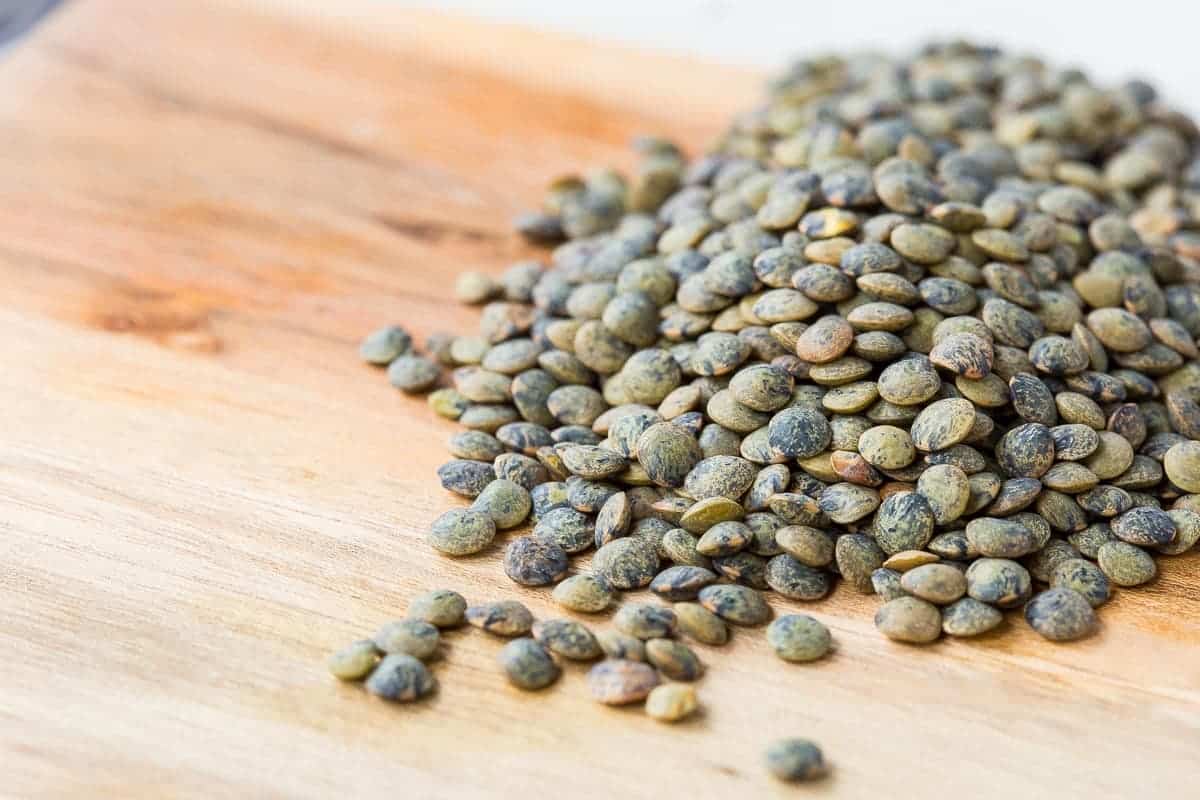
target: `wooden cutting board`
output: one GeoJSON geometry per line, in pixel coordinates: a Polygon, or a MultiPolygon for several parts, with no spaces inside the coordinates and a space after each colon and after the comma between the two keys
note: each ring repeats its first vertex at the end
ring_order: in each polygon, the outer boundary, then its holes
{"type": "Polygon", "coordinates": [[[540,187],[563,170],[630,164],[626,143],[638,131],[676,136],[695,152],[758,96],[759,74],[362,0],[335,3],[79,0],[0,61],[0,701],[0,794],[23,798],[107,797],[702,798],[764,797],[1195,798],[1200,759],[1200,554],[1165,561],[1161,579],[1104,607],[1100,634],[1070,647],[1045,643],[1015,620],[993,636],[917,649],[884,641],[871,624],[875,600],[844,590],[805,608],[835,631],[837,654],[812,666],[789,666],[769,655],[760,630],[739,630],[728,648],[704,649],[703,716],[673,729],[587,699],[583,667],[568,665],[561,683],[535,696],[508,687],[494,664],[501,642],[471,629],[448,634],[435,699],[408,707],[387,706],[326,675],[325,654],[404,612],[407,597],[431,587],[455,587],[474,601],[516,597],[548,616],[547,592],[519,590],[501,575],[500,547],[459,562],[434,556],[422,540],[429,521],[456,502],[433,476],[453,428],[356,359],[357,340],[370,329],[398,320],[422,336],[439,329],[473,331],[477,315],[450,302],[454,275],[471,267],[495,272],[534,253],[508,232],[511,215],[538,202],[540,187]],[[789,734],[818,739],[835,768],[829,781],[800,790],[771,783],[760,762],[767,742],[789,734]]]}

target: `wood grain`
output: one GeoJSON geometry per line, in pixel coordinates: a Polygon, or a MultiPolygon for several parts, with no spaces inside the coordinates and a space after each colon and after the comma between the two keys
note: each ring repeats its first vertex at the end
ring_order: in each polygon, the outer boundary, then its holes
{"type": "Polygon", "coordinates": [[[1075,646],[1051,646],[1017,623],[982,640],[915,649],[883,641],[872,628],[873,600],[844,591],[806,609],[832,626],[839,651],[825,662],[798,668],[772,658],[759,631],[739,631],[731,647],[704,650],[703,718],[668,731],[637,712],[599,708],[586,698],[582,669],[568,666],[563,682],[535,698],[506,686],[493,663],[501,642],[472,631],[450,633],[432,702],[397,709],[329,679],[321,663],[329,650],[404,612],[405,597],[432,586],[456,587],[474,600],[516,596],[548,615],[547,593],[515,589],[501,574],[498,549],[464,561],[435,558],[421,540],[429,520],[454,503],[433,478],[452,428],[355,360],[357,338],[373,327],[399,319],[418,332],[473,329],[476,314],[449,303],[452,276],[467,267],[495,271],[533,253],[508,233],[510,216],[535,202],[546,179],[571,168],[629,164],[626,142],[637,131],[676,136],[695,150],[712,138],[727,115],[752,104],[760,76],[724,67],[371,3],[79,1],[0,62],[0,607],[0,794],[20,798],[408,797],[784,797],[800,793],[766,779],[760,755],[770,737],[805,734],[822,742],[836,772],[805,795],[847,797],[1194,798],[1200,751],[1200,556],[1172,559],[1150,588],[1121,594],[1102,611],[1103,632],[1075,646]]]}

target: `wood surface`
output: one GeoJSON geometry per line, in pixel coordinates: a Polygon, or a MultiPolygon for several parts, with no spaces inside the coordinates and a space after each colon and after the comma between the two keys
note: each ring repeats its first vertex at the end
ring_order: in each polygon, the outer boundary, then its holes
{"type": "Polygon", "coordinates": [[[451,304],[452,277],[468,267],[496,271],[533,253],[508,231],[512,214],[537,202],[542,185],[563,170],[630,164],[627,142],[638,131],[676,136],[695,152],[758,96],[759,74],[379,3],[77,1],[0,61],[0,764],[0,795],[23,798],[401,797],[406,798],[733,798],[737,797],[1196,798],[1200,767],[1200,554],[1164,561],[1161,579],[1141,591],[1122,591],[1101,612],[1102,632],[1073,646],[1047,644],[1015,619],[987,638],[920,649],[884,641],[870,622],[877,602],[844,589],[804,609],[830,625],[838,652],[813,666],[788,666],[768,653],[761,630],[740,630],[725,649],[699,648],[710,672],[699,685],[704,715],[669,729],[632,710],[601,708],[587,698],[583,667],[568,665],[561,683],[535,696],[508,687],[494,663],[502,642],[472,629],[450,633],[435,672],[441,689],[429,703],[389,706],[327,676],[325,654],[404,612],[407,597],[431,587],[457,588],[473,601],[518,597],[541,615],[556,614],[545,591],[517,589],[500,571],[502,541],[481,556],[456,561],[435,556],[422,540],[429,521],[459,501],[440,489],[434,474],[454,429],[356,359],[357,340],[370,329],[399,320],[422,336],[438,329],[473,331],[477,313],[451,304]],[[828,781],[798,789],[772,783],[760,763],[767,742],[786,734],[816,738],[835,767],[828,781]]]}

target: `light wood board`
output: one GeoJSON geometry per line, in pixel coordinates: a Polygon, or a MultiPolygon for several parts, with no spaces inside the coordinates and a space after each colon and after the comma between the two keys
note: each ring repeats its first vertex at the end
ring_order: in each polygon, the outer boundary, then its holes
{"type": "Polygon", "coordinates": [[[534,252],[508,232],[512,214],[537,202],[544,182],[566,170],[630,164],[627,140],[639,131],[676,136],[695,152],[756,98],[762,76],[735,69],[373,3],[224,3],[79,0],[0,61],[0,736],[0,795],[25,798],[107,797],[702,798],[764,797],[1195,798],[1200,759],[1200,555],[1165,560],[1162,578],[1142,591],[1121,592],[1102,612],[1103,631],[1078,645],[1052,646],[1015,621],[982,640],[918,649],[887,642],[872,627],[875,600],[844,590],[804,608],[834,629],[838,653],[812,666],[789,666],[769,655],[760,631],[739,630],[728,648],[703,648],[702,717],[669,730],[633,710],[603,709],[587,699],[583,668],[569,665],[560,684],[535,696],[508,687],[494,664],[501,642],[471,629],[448,634],[434,700],[409,707],[387,706],[329,678],[322,663],[328,651],[403,613],[407,596],[431,587],[455,587],[474,601],[516,597],[548,616],[548,592],[520,590],[502,576],[497,548],[465,561],[435,557],[422,540],[431,518],[459,502],[439,488],[434,473],[454,428],[356,360],[357,339],[379,325],[400,320],[418,333],[474,330],[477,313],[450,302],[453,276],[469,267],[497,272],[534,252]],[[773,784],[760,763],[767,742],[785,734],[818,739],[835,769],[828,781],[800,789],[773,784]]]}

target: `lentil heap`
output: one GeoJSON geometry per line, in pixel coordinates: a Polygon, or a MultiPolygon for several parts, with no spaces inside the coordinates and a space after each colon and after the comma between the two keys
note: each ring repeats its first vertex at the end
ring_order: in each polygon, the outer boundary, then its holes
{"type": "MultiPolygon", "coordinates": [[[[1172,110],[1143,82],[1099,88],[1082,73],[955,42],[927,47],[909,60],[831,57],[800,61],[770,84],[766,103],[738,117],[710,152],[688,163],[676,145],[651,137],[634,142],[641,159],[631,176],[606,171],[554,180],[540,210],[522,215],[516,226],[527,239],[551,247],[547,262],[516,263],[496,279],[474,272],[457,282],[461,300],[483,306],[479,335],[431,337],[429,358],[414,354],[411,337],[394,325],[368,336],[361,353],[405,392],[429,389],[434,361],[451,368],[449,385],[429,395],[434,412],[464,424],[439,475],[444,487],[474,502],[436,521],[429,542],[447,557],[494,550],[495,531],[534,522],[530,532],[506,540],[505,573],[525,586],[557,585],[590,550],[590,580],[572,580],[554,595],[566,608],[597,613],[643,587],[682,608],[677,624],[723,643],[726,625],[760,625],[771,618],[764,591],[807,602],[827,595],[839,577],[855,590],[881,595],[876,624],[887,637],[917,644],[995,629],[1010,608],[1052,642],[1086,637],[1113,590],[1152,581],[1158,557],[1185,553],[1200,534],[1200,196],[1200,135],[1191,120],[1172,110]]],[[[640,662],[622,658],[597,668],[593,690],[613,703],[642,697],[654,687],[640,662]]],[[[799,621],[771,629],[783,658],[808,659],[828,645],[781,640],[799,621]]],[[[683,674],[682,653],[662,643],[652,648],[683,674]]],[[[358,673],[374,655],[346,654],[344,672],[358,673]]]]}

